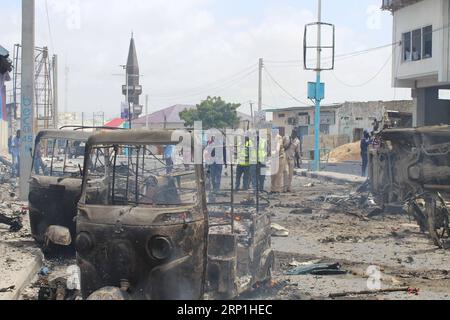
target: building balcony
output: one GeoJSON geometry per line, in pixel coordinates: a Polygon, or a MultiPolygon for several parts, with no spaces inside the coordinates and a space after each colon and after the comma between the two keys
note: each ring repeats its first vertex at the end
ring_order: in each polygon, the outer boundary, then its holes
{"type": "Polygon", "coordinates": [[[382,10],[388,10],[393,12],[398,10],[402,8],[416,3],[424,0],[382,0],[382,10]]]}

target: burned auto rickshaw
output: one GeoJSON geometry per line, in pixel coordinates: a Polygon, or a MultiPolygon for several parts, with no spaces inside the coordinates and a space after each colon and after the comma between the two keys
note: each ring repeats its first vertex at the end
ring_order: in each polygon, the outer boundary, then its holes
{"type": "Polygon", "coordinates": [[[257,216],[255,212],[248,211],[239,216],[242,235],[236,233],[237,216],[230,206],[230,200],[222,201],[227,195],[216,195],[214,203],[208,204],[203,164],[173,163],[156,154],[163,146],[176,146],[175,153],[179,152],[177,145],[184,139],[194,139],[189,133],[181,139],[172,130],[130,130],[132,131],[101,133],[88,139],[86,150],[86,172],[83,183],[83,189],[78,211],[76,240],[77,262],[81,272],[81,287],[83,298],[91,300],[173,300],[184,299],[193,300],[209,298],[230,298],[238,295],[246,288],[269,277],[273,261],[273,253],[270,249],[270,215],[257,216]],[[97,157],[100,152],[105,158],[105,167],[97,169],[88,158],[97,157]],[[211,217],[207,214],[211,204],[211,217]]]}
{"type": "Polygon", "coordinates": [[[29,183],[30,188],[29,195],[29,211],[32,236],[43,249],[45,253],[59,251],[54,249],[73,249],[72,242],[76,234],[74,220],[77,213],[77,204],[81,195],[81,187],[83,172],[83,159],[69,160],[69,156],[71,152],[71,146],[75,143],[85,143],[89,137],[89,133],[77,131],[46,130],[38,133],[35,142],[32,171],[29,183]]]}
{"type": "Polygon", "coordinates": [[[132,130],[130,131],[101,133],[90,138],[86,145],[85,167],[86,171],[83,183],[83,189],[78,211],[76,244],[77,260],[81,273],[81,285],[83,297],[92,299],[129,298],[140,300],[155,299],[200,299],[203,295],[205,280],[208,229],[207,212],[203,178],[203,170],[201,165],[192,166],[192,170],[186,170],[185,166],[167,166],[165,161],[155,154],[158,147],[178,144],[180,140],[174,142],[172,137],[173,131],[132,130]],[[100,153],[104,156],[106,167],[96,168],[91,158],[96,156],[100,153]]]}

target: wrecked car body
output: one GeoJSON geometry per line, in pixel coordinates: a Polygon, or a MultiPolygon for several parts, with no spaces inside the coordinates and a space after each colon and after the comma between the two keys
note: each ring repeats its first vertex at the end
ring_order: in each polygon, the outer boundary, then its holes
{"type": "Polygon", "coordinates": [[[428,232],[436,245],[444,248],[450,234],[449,214],[450,176],[450,126],[437,126],[412,129],[392,129],[383,131],[378,135],[373,148],[370,152],[370,167],[369,172],[372,191],[377,203],[382,206],[395,205],[401,206],[406,204],[408,213],[412,215],[418,223],[422,232],[428,232]]]}
{"type": "MultiPolygon", "coordinates": [[[[84,300],[175,300],[186,299],[191,300],[235,297],[259,282],[269,279],[274,257],[270,247],[270,216],[253,212],[241,213],[237,210],[228,211],[229,202],[221,204],[220,195],[213,204],[208,204],[203,164],[187,165],[166,164],[162,158],[155,155],[157,148],[169,145],[177,145],[186,137],[174,139],[172,130],[132,130],[124,132],[101,133],[90,138],[87,143],[85,161],[86,172],[78,211],[76,244],[77,262],[81,272],[81,289],[84,300]],[[104,159],[105,167],[95,168],[89,159],[100,154],[104,159]],[[235,232],[238,224],[242,232],[235,232]]],[[[188,139],[194,139],[189,133],[188,139]]]]}
{"type": "Polygon", "coordinates": [[[30,187],[29,198],[29,211],[32,236],[43,248],[44,252],[51,252],[55,248],[71,246],[76,233],[74,220],[77,212],[77,204],[81,195],[81,188],[83,172],[83,164],[82,160],[74,161],[69,161],[73,143],[85,143],[91,134],[78,131],[47,130],[39,132],[36,138],[33,160],[32,174],[29,183],[30,187]]]}

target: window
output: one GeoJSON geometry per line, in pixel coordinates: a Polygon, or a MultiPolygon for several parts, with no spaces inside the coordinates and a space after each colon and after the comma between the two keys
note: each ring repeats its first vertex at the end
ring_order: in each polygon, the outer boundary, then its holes
{"type": "Polygon", "coordinates": [[[409,32],[403,34],[403,57],[404,61],[411,61],[411,32],[409,32]]]}
{"type": "Polygon", "coordinates": [[[83,141],[75,141],[62,138],[45,138],[40,140],[35,149],[33,161],[33,171],[36,176],[40,175],[50,177],[78,178],[82,178],[82,172],[84,156],[85,142],[83,141]]]}
{"type": "Polygon", "coordinates": [[[152,146],[148,145],[106,145],[104,146],[95,146],[91,153],[87,171],[89,186],[86,196],[86,203],[93,205],[147,206],[172,206],[196,204],[199,198],[199,188],[196,170],[187,170],[183,164],[167,164],[160,158],[154,155],[151,151],[152,146]],[[103,162],[96,161],[100,153],[103,162]]]}
{"type": "Polygon", "coordinates": [[[432,26],[428,26],[428,27],[423,28],[423,57],[424,59],[431,58],[432,56],[432,37],[433,35],[432,26]]]}
{"type": "Polygon", "coordinates": [[[432,57],[432,41],[433,31],[432,26],[428,26],[423,28],[415,30],[411,32],[404,33],[402,37],[403,47],[403,61],[418,61],[423,59],[427,59],[432,57]]]}
{"type": "Polygon", "coordinates": [[[278,117],[281,118],[285,118],[285,114],[279,114],[278,117]]]}
{"type": "Polygon", "coordinates": [[[326,124],[321,124],[320,126],[320,130],[321,134],[328,135],[330,134],[330,125],[326,124]]]}
{"type": "Polygon", "coordinates": [[[422,31],[421,29],[417,29],[412,32],[412,61],[416,61],[421,60],[422,46],[422,31]]]}

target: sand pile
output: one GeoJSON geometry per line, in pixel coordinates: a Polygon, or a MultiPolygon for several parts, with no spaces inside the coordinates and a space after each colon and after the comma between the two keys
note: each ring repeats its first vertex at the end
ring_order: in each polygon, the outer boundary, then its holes
{"type": "Polygon", "coordinates": [[[332,162],[354,161],[360,161],[361,159],[361,155],[360,142],[354,142],[356,143],[347,144],[339,147],[335,149],[330,153],[330,157],[329,161],[332,162]]]}

